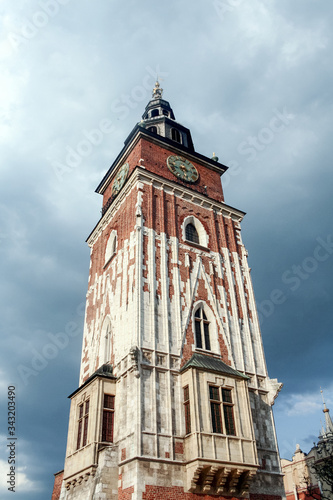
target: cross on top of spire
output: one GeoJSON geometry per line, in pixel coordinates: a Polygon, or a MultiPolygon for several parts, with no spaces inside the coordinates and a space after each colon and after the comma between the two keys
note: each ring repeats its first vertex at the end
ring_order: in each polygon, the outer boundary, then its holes
{"type": "Polygon", "coordinates": [[[160,86],[160,84],[158,80],[157,80],[155,84],[155,86],[152,92],[152,96],[155,100],[156,99],[162,98],[163,93],[163,89],[160,86]]]}

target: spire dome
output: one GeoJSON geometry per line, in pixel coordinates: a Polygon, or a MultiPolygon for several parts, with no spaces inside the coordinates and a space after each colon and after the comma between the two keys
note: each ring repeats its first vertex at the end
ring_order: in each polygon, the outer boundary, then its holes
{"type": "Polygon", "coordinates": [[[152,98],[148,103],[142,116],[141,122],[139,123],[140,127],[144,128],[151,133],[157,136],[163,137],[191,151],[194,151],[190,130],[176,121],[175,116],[169,102],[163,99],[163,91],[158,80],[157,80],[152,91],[152,98]]]}

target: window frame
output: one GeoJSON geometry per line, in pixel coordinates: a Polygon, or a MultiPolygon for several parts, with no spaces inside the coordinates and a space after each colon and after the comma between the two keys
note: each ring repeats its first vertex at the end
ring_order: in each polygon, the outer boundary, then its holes
{"type": "Polygon", "coordinates": [[[110,233],[106,244],[105,251],[104,265],[103,268],[104,268],[108,265],[115,255],[116,255],[117,251],[118,238],[117,231],[113,229],[110,233]]]}
{"type": "Polygon", "coordinates": [[[210,334],[210,330],[209,326],[211,322],[208,319],[205,313],[203,305],[202,304],[198,306],[194,313],[194,324],[195,340],[195,344],[196,348],[211,352],[212,350],[210,334]]]}
{"type": "Polygon", "coordinates": [[[77,406],[78,411],[77,426],[76,451],[84,447],[88,444],[88,431],[89,419],[90,397],[84,401],[81,401],[77,406]]]}
{"type": "Polygon", "coordinates": [[[224,423],[227,436],[228,435],[234,436],[236,435],[236,431],[234,413],[234,404],[232,398],[232,389],[230,388],[225,387],[221,387],[222,398],[223,412],[224,423]],[[224,397],[224,393],[229,393],[230,397],[230,400],[226,400],[224,397]],[[231,432],[228,431],[233,431],[231,432]]]}
{"type": "Polygon", "coordinates": [[[157,134],[158,134],[158,127],[154,125],[150,126],[146,129],[152,133],[157,134]]]}
{"type": "Polygon", "coordinates": [[[209,252],[209,237],[205,228],[201,221],[196,217],[192,215],[187,215],[184,219],[182,223],[182,237],[184,242],[191,245],[202,248],[209,252]],[[186,228],[188,224],[192,224],[195,228],[199,238],[199,243],[196,243],[187,239],[186,236],[186,228]]]}
{"type": "Polygon", "coordinates": [[[184,406],[185,424],[185,435],[187,435],[191,434],[191,415],[190,402],[189,389],[189,385],[187,385],[183,387],[183,393],[184,403],[183,401],[184,406]]]}
{"type": "Polygon", "coordinates": [[[178,143],[178,144],[182,144],[182,135],[178,129],[173,127],[171,129],[171,140],[178,143]]]}
{"type": "Polygon", "coordinates": [[[223,426],[221,408],[220,392],[218,387],[213,385],[209,385],[209,398],[210,406],[211,420],[211,424],[212,432],[214,433],[223,434],[223,426]],[[217,389],[216,393],[218,397],[214,397],[213,392],[214,389],[217,389]]]}
{"type": "Polygon", "coordinates": [[[114,443],[114,424],[115,402],[115,394],[110,394],[104,393],[103,396],[102,422],[101,429],[101,441],[107,443],[114,443]],[[111,398],[109,407],[106,403],[106,398],[111,398]],[[106,438],[111,435],[111,439],[106,438]]]}
{"type": "Polygon", "coordinates": [[[208,386],[208,391],[210,406],[210,419],[212,432],[218,434],[223,434],[227,436],[237,436],[235,421],[234,405],[232,394],[233,388],[220,386],[209,383],[208,386]],[[215,395],[217,394],[219,398],[213,398],[211,389],[216,390],[215,395]],[[216,423],[216,414],[218,414],[220,425],[219,429],[216,423]],[[229,395],[229,400],[224,396],[227,394],[229,395]],[[214,413],[212,412],[214,407],[214,413]]]}
{"type": "Polygon", "coordinates": [[[199,245],[200,245],[200,239],[199,234],[196,227],[195,226],[192,222],[188,222],[185,227],[185,237],[186,241],[199,245]],[[191,233],[193,234],[188,234],[191,233]]]}

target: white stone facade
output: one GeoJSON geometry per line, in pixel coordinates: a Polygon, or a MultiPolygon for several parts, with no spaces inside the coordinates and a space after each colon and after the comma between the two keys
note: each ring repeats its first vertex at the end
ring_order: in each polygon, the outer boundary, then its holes
{"type": "MultiPolygon", "coordinates": [[[[83,341],[79,389],[73,393],[61,500],[78,498],[139,500],[154,498],[171,498],[170,487],[185,492],[183,498],[200,493],[248,498],[251,492],[259,495],[256,499],[280,498],[284,495],[271,407],[280,385],[268,378],[246,251],[241,241],[240,224],[244,214],[223,203],[223,194],[211,198],[187,185],[175,185],[158,154],[169,154],[172,149],[153,141],[154,151],[143,154],[145,143],[139,138],[125,152],[119,163],[128,160],[130,173],[125,185],[106,211],[87,241],[92,250],[83,341]],[[222,432],[214,430],[210,387],[227,390],[233,399],[220,405],[222,432]],[[114,396],[114,421],[112,442],[104,442],[102,438],[104,422],[103,394],[114,396]],[[86,398],[90,400],[86,443],[78,446],[79,411],[86,398]],[[185,367],[195,353],[219,363],[221,368],[205,369],[199,366],[185,367]],[[185,228],[190,223],[196,228],[199,244],[187,240],[185,228]],[[185,422],[184,387],[189,387],[189,418],[185,422]],[[232,412],[234,435],[227,435],[225,421],[232,412]],[[95,372],[105,364],[112,365],[112,376],[95,372]],[[206,346],[198,346],[198,320],[206,346]],[[138,148],[139,163],[134,158],[138,148]],[[162,488],[153,496],[154,488],[162,488]]],[[[187,155],[203,177],[211,175],[212,190],[220,174],[193,153],[187,155]]],[[[117,171],[117,166],[107,182],[112,183],[117,171]]]]}

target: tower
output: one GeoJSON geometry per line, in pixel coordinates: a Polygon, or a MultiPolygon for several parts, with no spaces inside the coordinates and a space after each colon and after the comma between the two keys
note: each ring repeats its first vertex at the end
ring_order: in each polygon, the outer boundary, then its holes
{"type": "Polygon", "coordinates": [[[215,156],[208,158],[195,151],[189,129],[177,122],[170,104],[163,97],[158,81],[141,120],[126,139],[123,148],[95,191],[103,196],[102,215],[87,240],[91,253],[79,387],[72,394],[65,465],[62,477],[57,477],[61,500],[86,499],[134,500],[251,498],[255,500],[277,500],[284,495],[271,407],[281,384],[268,378],[246,252],[241,239],[240,224],[245,213],[225,204],[220,178],[227,169],[215,156]]]}

